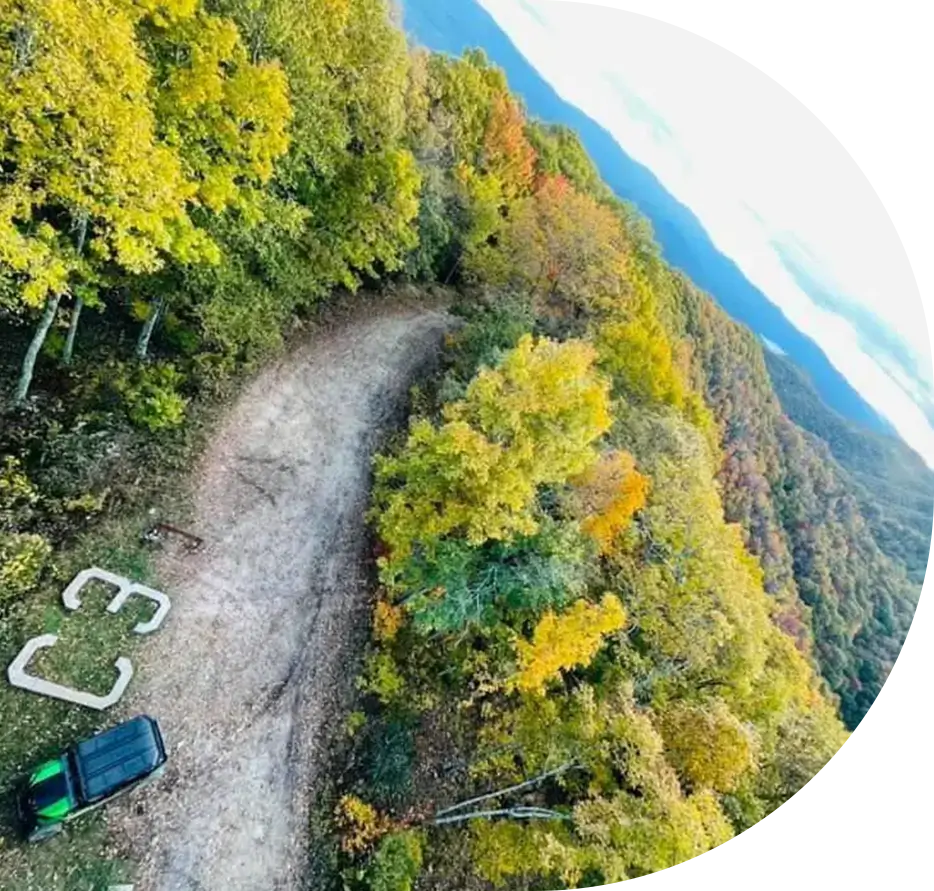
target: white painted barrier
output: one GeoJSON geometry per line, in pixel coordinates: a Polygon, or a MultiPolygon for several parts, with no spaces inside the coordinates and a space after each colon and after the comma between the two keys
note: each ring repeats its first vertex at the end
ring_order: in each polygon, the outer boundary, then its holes
{"type": "MultiPolygon", "coordinates": [[[[54,646],[59,638],[54,634],[44,634],[28,640],[6,671],[11,685],[45,696],[69,702],[88,708],[102,711],[111,707],[121,699],[133,675],[133,665],[127,657],[120,657],[115,661],[118,677],[109,693],[103,696],[87,693],[28,674],[26,668],[37,652],[54,646]]],[[[64,608],[74,611],[82,607],[81,590],[91,581],[100,581],[116,587],[118,591],[106,608],[110,615],[119,613],[128,599],[136,594],[157,603],[157,609],[150,620],[137,623],[133,630],[138,635],[150,634],[161,626],[171,608],[171,601],[164,593],[97,567],[93,567],[78,573],[62,593],[64,608]]]]}
{"type": "Polygon", "coordinates": [[[29,640],[10,665],[7,672],[9,681],[12,685],[44,696],[69,702],[88,708],[101,711],[108,709],[118,702],[124,693],[133,675],[133,668],[130,660],[125,657],[117,658],[115,665],[119,676],[107,696],[99,696],[78,690],[37,677],[26,672],[26,667],[39,650],[49,648],[56,644],[58,636],[54,634],[45,634],[29,640]]]}
{"type": "Polygon", "coordinates": [[[148,634],[158,629],[171,609],[171,602],[164,593],[96,567],[92,567],[78,573],[62,594],[63,603],[68,610],[75,610],[81,607],[80,591],[90,582],[96,580],[118,587],[118,592],[107,607],[107,611],[112,614],[118,613],[128,599],[135,594],[153,601],[157,604],[157,610],[151,619],[137,624],[133,631],[138,634],[148,634]]]}

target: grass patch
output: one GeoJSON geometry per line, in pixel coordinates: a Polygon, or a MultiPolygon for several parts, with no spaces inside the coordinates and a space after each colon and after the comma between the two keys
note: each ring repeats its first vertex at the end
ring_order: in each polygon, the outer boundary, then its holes
{"type": "Polygon", "coordinates": [[[66,832],[27,852],[14,848],[5,850],[4,843],[0,840],[0,874],[2,874],[4,891],[107,891],[111,884],[132,883],[132,865],[106,854],[106,827],[102,814],[98,811],[77,822],[66,832]]]}
{"type": "MultiPolygon", "coordinates": [[[[183,524],[191,519],[192,507],[185,483],[192,464],[229,399],[193,405],[186,428],[160,438],[137,432],[127,446],[126,430],[119,431],[125,451],[119,466],[110,468],[110,478],[115,481],[107,508],[82,530],[59,540],[41,587],[27,597],[0,607],[0,665],[5,669],[30,637],[51,632],[60,636],[55,647],[39,652],[28,667],[32,673],[100,695],[110,690],[117,676],[114,662],[120,655],[131,658],[146,639],[132,632],[137,622],[150,618],[156,606],[144,598],[131,597],[117,615],[107,614],[106,607],[116,592],[112,587],[93,581],[82,590],[82,607],[74,612],[64,609],[60,594],[78,571],[96,566],[159,589],[152,546],[141,540],[145,530],[157,519],[183,524]]],[[[69,744],[112,726],[118,719],[119,706],[103,714],[12,687],[4,679],[0,684],[0,861],[0,886],[6,891],[106,891],[110,884],[132,881],[132,865],[113,857],[107,847],[106,823],[99,810],[70,824],[62,835],[39,845],[27,845],[20,839],[15,817],[15,791],[25,772],[45,758],[56,755],[69,744]]]]}
{"type": "MultiPolygon", "coordinates": [[[[106,614],[105,608],[115,592],[105,585],[89,584],[82,593],[82,607],[73,613],[64,609],[60,592],[78,570],[96,565],[144,582],[154,583],[151,555],[139,540],[141,513],[103,522],[100,528],[78,540],[72,548],[58,555],[59,566],[42,590],[8,608],[0,618],[0,663],[6,667],[29,638],[46,632],[60,635],[57,645],[36,655],[28,670],[46,678],[97,694],[108,693],[116,678],[115,661],[121,655],[131,657],[143,639],[131,632],[134,625],[152,614],[153,606],[141,598],[131,598],[117,615],[106,614]]],[[[17,689],[5,682],[0,685],[0,857],[0,871],[4,889],[22,891],[100,891],[126,874],[130,866],[113,862],[106,854],[104,821],[98,812],[69,825],[61,836],[37,846],[25,845],[19,838],[14,809],[16,788],[24,773],[41,760],[56,754],[69,744],[115,724],[113,713],[100,713],[17,689]]]]}

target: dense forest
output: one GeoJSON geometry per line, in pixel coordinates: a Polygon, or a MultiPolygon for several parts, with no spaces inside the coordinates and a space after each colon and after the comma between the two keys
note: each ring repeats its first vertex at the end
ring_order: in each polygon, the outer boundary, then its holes
{"type": "Polygon", "coordinates": [[[371,638],[359,677],[359,708],[349,716],[333,811],[335,887],[375,891],[446,888],[591,886],[654,872],[708,850],[763,818],[802,787],[833,755],[872,704],[907,634],[926,564],[934,489],[930,473],[902,445],[856,428],[825,408],[807,380],[662,259],[648,222],[606,186],[572,130],[531,119],[482,52],[454,58],[408,47],[384,0],[0,0],[0,372],[5,390],[0,436],[0,621],[11,628],[33,592],[57,573],[56,555],[79,534],[125,508],[142,465],[157,475],[196,405],[224,400],[241,376],[276,355],[323,301],[401,281],[454,286],[460,326],[448,339],[443,374],[413,396],[411,423],[375,460],[371,520],[379,552],[371,638]]]}
{"type": "Polygon", "coordinates": [[[931,537],[931,505],[934,500],[934,476],[920,457],[899,439],[874,434],[859,428],[829,409],[820,400],[806,376],[784,356],[767,351],[765,355],[768,372],[782,408],[791,420],[827,445],[842,470],[847,472],[864,516],[870,524],[879,547],[893,560],[903,563],[911,580],[920,587],[926,571],[931,537]]]}

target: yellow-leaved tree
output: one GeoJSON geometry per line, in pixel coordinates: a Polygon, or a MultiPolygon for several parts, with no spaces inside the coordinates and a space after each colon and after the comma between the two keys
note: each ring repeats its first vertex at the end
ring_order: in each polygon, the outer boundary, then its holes
{"type": "Polygon", "coordinates": [[[687,388],[675,361],[672,345],[659,323],[635,317],[624,321],[610,321],[601,326],[596,339],[602,368],[612,376],[617,387],[626,397],[641,404],[664,403],[680,409],[684,406],[687,388]]]}
{"type": "Polygon", "coordinates": [[[380,456],[376,463],[376,493],[380,536],[390,550],[392,560],[403,560],[410,556],[416,544],[427,546],[447,535],[457,533],[471,543],[478,544],[490,539],[504,539],[517,532],[531,533],[535,525],[527,509],[534,495],[534,484],[509,457],[501,446],[491,442],[479,431],[464,422],[449,422],[438,428],[424,419],[413,425],[403,453],[398,456],[380,456]]]}
{"type": "Polygon", "coordinates": [[[543,693],[547,682],[564,670],[589,665],[602,645],[606,636],[623,628],[626,622],[625,612],[618,598],[606,593],[600,603],[595,604],[579,599],[563,614],[557,615],[551,611],[546,612],[536,625],[531,642],[520,639],[515,643],[519,669],[513,680],[516,689],[524,692],[543,693]]]}
{"type": "Polygon", "coordinates": [[[274,160],[286,150],[289,108],[286,78],[277,65],[253,65],[247,58],[233,24],[205,13],[195,0],[85,0],[26,0],[0,7],[0,160],[5,174],[0,186],[0,270],[15,282],[20,312],[40,312],[40,322],[25,356],[14,400],[26,398],[39,352],[64,297],[74,297],[64,360],[70,360],[80,312],[86,301],[100,302],[99,286],[111,272],[139,274],[157,270],[169,255],[182,263],[218,261],[220,252],[205,231],[193,222],[191,211],[199,206],[217,212],[241,202],[247,186],[269,180],[274,160]]]}
{"type": "Polygon", "coordinates": [[[469,386],[464,399],[445,407],[445,418],[451,421],[465,421],[516,456],[527,470],[535,485],[562,482],[571,476],[583,472],[597,458],[592,443],[609,430],[612,421],[609,409],[609,384],[593,371],[597,353],[591,345],[582,341],[554,342],[525,335],[494,369],[482,369],[469,386]]]}
{"type": "Polygon", "coordinates": [[[155,116],[149,100],[152,73],[140,50],[133,25],[140,11],[135,5],[106,3],[101,0],[26,0],[0,6],[0,166],[5,171],[0,186],[0,267],[17,282],[21,311],[40,311],[40,322],[25,356],[14,398],[21,402],[27,394],[37,356],[65,294],[85,296],[100,267],[109,264],[137,274],[158,268],[163,252],[177,251],[190,260],[210,254],[208,240],[199,234],[185,211],[194,193],[177,153],[157,139],[155,116]]]}
{"type": "Polygon", "coordinates": [[[197,185],[197,201],[216,213],[233,206],[248,211],[251,194],[247,186],[264,184],[272,177],[275,161],[285,153],[289,144],[288,127],[292,116],[286,77],[280,65],[274,62],[252,63],[233,21],[201,12],[173,22],[162,30],[155,58],[160,84],[156,108],[161,137],[179,150],[187,177],[197,185]]]}
{"type": "Polygon", "coordinates": [[[707,788],[717,792],[730,792],[742,775],[754,766],[755,751],[750,733],[721,700],[716,700],[703,706],[676,703],[662,714],[659,723],[666,746],[668,759],[687,785],[693,789],[707,788]]]}
{"type": "MultiPolygon", "coordinates": [[[[287,75],[278,61],[251,60],[234,20],[205,12],[201,1],[175,0],[168,5],[146,0],[145,6],[153,8],[145,43],[154,74],[154,103],[158,138],[176,152],[192,191],[191,205],[215,214],[237,212],[247,229],[261,220],[264,197],[261,188],[273,178],[276,162],[286,154],[290,145],[289,130],[293,115],[287,75]]],[[[143,313],[144,321],[137,343],[137,357],[145,359],[152,331],[163,310],[167,296],[160,292],[143,313]]]]}
{"type": "Polygon", "coordinates": [[[414,424],[401,454],[376,458],[375,512],[380,537],[390,550],[390,564],[407,559],[417,546],[429,550],[446,536],[456,535],[475,545],[535,532],[537,525],[532,511],[538,486],[561,482],[584,471],[597,457],[593,443],[610,428],[609,384],[594,371],[595,350],[587,344],[571,340],[561,344],[525,336],[495,369],[483,369],[468,388],[464,399],[446,406],[441,427],[422,419],[414,424]]]}

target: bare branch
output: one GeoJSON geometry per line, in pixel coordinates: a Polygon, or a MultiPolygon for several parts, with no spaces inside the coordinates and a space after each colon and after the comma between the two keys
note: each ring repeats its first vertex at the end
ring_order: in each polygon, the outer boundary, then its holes
{"type": "Polygon", "coordinates": [[[455,814],[450,816],[438,817],[433,820],[434,825],[441,825],[467,821],[473,819],[491,819],[497,817],[506,817],[516,819],[549,819],[569,821],[571,816],[543,808],[527,807],[516,807],[514,808],[476,811],[465,814],[455,814]]]}
{"type": "Polygon", "coordinates": [[[548,779],[562,774],[572,769],[581,766],[576,762],[569,762],[561,766],[517,785],[513,786],[467,800],[441,810],[436,813],[436,818],[484,801],[497,798],[535,786],[548,779]]]}

